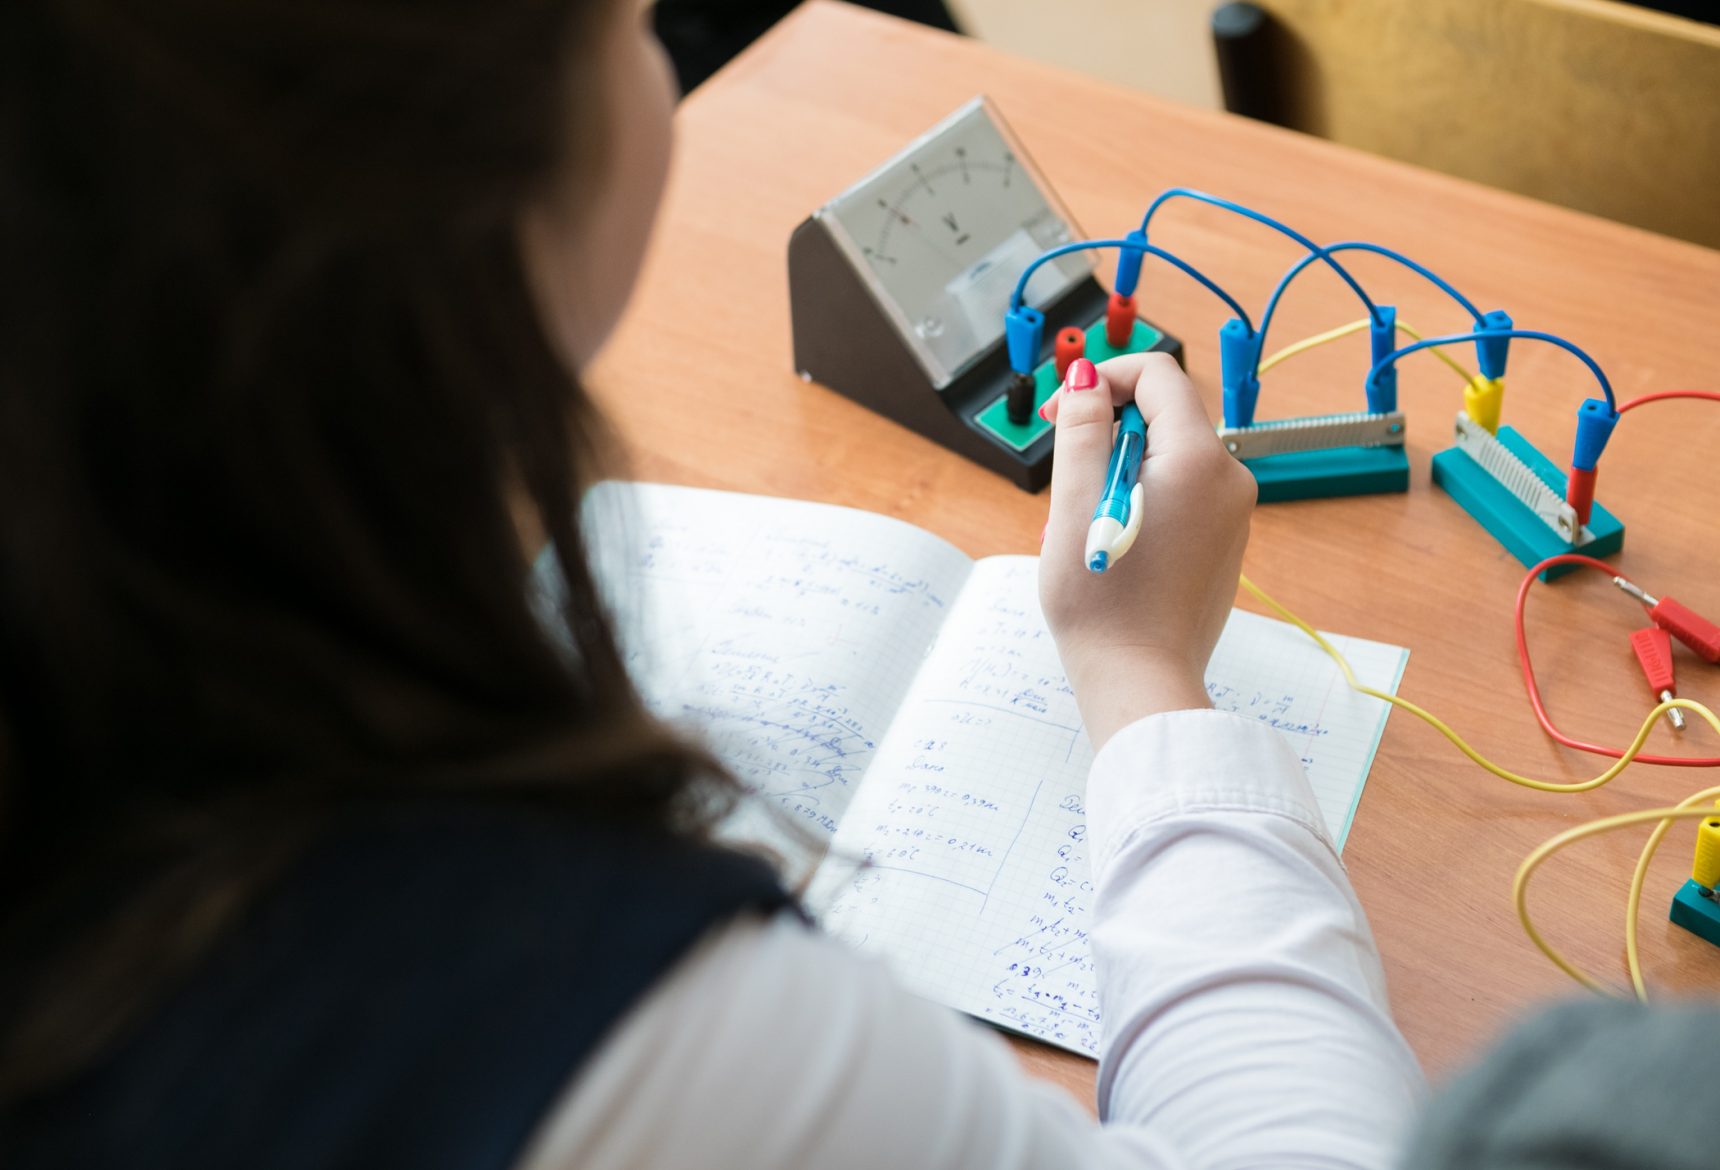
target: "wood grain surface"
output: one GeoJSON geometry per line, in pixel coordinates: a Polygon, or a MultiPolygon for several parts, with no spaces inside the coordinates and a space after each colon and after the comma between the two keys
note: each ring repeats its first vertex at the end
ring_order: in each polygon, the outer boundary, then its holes
{"type": "MultiPolygon", "coordinates": [[[[1674,388],[1720,388],[1712,313],[1720,302],[1720,254],[1237,118],[1190,109],[1005,56],[982,45],[822,0],[802,8],[681,105],[677,163],[658,232],[629,316],[589,379],[629,446],[624,471],[641,478],[834,502],[890,514],[937,532],[973,555],[1035,551],[1047,503],[819,386],[801,382],[791,364],[784,249],[794,224],[976,92],[991,95],[1088,233],[1126,231],[1155,192],[1180,183],[1227,195],[1284,218],[1317,239],[1365,238],[1402,249],[1442,272],[1482,305],[1578,341],[1607,368],[1621,396],[1674,388]]],[[[1645,767],[1590,795],[1545,795],[1510,786],[1469,764],[1430,728],[1399,713],[1391,717],[1344,855],[1382,950],[1396,1015],[1432,1076],[1441,1080],[1538,1004],[1579,992],[1523,938],[1509,904],[1512,876],[1525,853],[1550,835],[1599,815],[1674,802],[1712,774],[1645,767]]],[[[1321,627],[1411,647],[1402,692],[1451,721],[1485,754],[1532,774],[1568,781],[1594,775],[1601,761],[1556,748],[1539,733],[1524,699],[1511,642],[1510,603],[1523,569],[1427,478],[1429,455],[1447,445],[1461,386],[1441,363],[1419,354],[1401,368],[1414,480],[1408,494],[1263,506],[1257,513],[1245,569],[1270,592],[1321,627]]],[[[1602,464],[1598,498],[1628,524],[1620,566],[1646,586],[1720,616],[1720,553],[1713,521],[1720,406],[1669,402],[1626,416],[1602,464]]],[[[1566,727],[1617,744],[1636,728],[1649,702],[1625,643],[1641,613],[1595,574],[1535,593],[1530,634],[1550,705],[1566,727]]],[[[1579,848],[1542,869],[1532,903],[1543,928],[1593,973],[1621,980],[1625,884],[1642,834],[1622,834],[1579,848]]],[[[1289,242],[1219,212],[1177,205],[1155,221],[1154,241],[1191,259],[1255,308],[1298,253],[1289,242]]],[[[1550,347],[1513,343],[1505,417],[1560,464],[1568,460],[1576,405],[1594,390],[1579,364],[1550,347]]],[[[1642,941],[1655,992],[1709,994],[1720,985],[1720,952],[1666,923],[1666,904],[1690,862],[1690,831],[1674,832],[1647,889],[1642,941]]],[[[1287,363],[1264,380],[1262,418],[1359,409],[1367,339],[1359,335],[1287,363]]],[[[1161,266],[1142,285],[1146,313],[1186,340],[1190,372],[1216,413],[1218,311],[1205,293],[1161,266]]],[[[1387,263],[1356,257],[1359,278],[1420,330],[1463,329],[1462,313],[1427,286],[1387,263]]],[[[1311,268],[1273,328],[1277,344],[1359,317],[1358,304],[1333,276],[1311,268]]],[[[1023,1041],[1022,1060],[1091,1102],[1093,1064],[1023,1041]]],[[[1720,670],[1680,655],[1682,693],[1720,705],[1720,670]]],[[[1692,730],[1685,746],[1720,754],[1713,735],[1692,730]]]]}
{"type": "Polygon", "coordinates": [[[1262,0],[1279,25],[1273,64],[1283,106],[1273,121],[1360,148],[1714,247],[1720,242],[1720,27],[1613,0],[1418,0],[1414,4],[1345,0],[1262,0]]]}

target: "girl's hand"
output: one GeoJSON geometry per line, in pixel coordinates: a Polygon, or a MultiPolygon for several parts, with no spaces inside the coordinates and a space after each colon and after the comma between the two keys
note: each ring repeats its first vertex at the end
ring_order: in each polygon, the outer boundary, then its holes
{"type": "Polygon", "coordinates": [[[1144,716],[1168,710],[1210,706],[1203,675],[1234,598],[1256,492],[1254,477],[1222,446],[1192,384],[1169,355],[1152,353],[1121,356],[1096,367],[1084,359],[1072,363],[1064,386],[1045,406],[1056,427],[1050,510],[1040,565],[1040,600],[1095,751],[1118,729],[1144,716]],[[1090,519],[1101,490],[1114,437],[1113,408],[1134,399],[1149,429],[1142,468],[1143,512],[1140,533],[1131,550],[1102,574],[1088,570],[1082,555],[1090,519]]]}

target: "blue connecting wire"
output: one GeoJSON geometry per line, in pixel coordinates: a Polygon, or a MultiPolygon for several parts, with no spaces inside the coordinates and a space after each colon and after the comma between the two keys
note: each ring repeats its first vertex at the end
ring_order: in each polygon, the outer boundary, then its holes
{"type": "Polygon", "coordinates": [[[1350,273],[1328,254],[1334,249],[1323,248],[1311,239],[1280,221],[1236,202],[1193,189],[1177,187],[1166,190],[1156,197],[1143,215],[1140,230],[1145,234],[1153,216],[1162,205],[1173,198],[1187,198],[1219,207],[1271,228],[1293,239],[1309,251],[1309,258],[1323,260],[1355,293],[1367,309],[1370,318],[1377,326],[1383,321],[1377,308],[1366,292],[1350,273]]]}
{"type": "MultiPolygon", "coordinates": [[[[1609,410],[1616,412],[1614,393],[1609,381],[1601,368],[1587,353],[1570,341],[1548,333],[1530,330],[1511,329],[1497,331],[1489,335],[1500,338],[1518,338],[1545,342],[1566,350],[1582,361],[1597,380],[1604,395],[1609,410]]],[[[1367,376],[1366,385],[1371,385],[1378,374],[1401,357],[1419,350],[1440,346],[1475,342],[1474,333],[1461,333],[1423,339],[1395,350],[1374,364],[1367,376]]]]}
{"type": "Polygon", "coordinates": [[[1011,295],[1009,306],[1013,310],[1022,304],[1027,286],[1034,272],[1045,263],[1060,256],[1082,250],[1109,248],[1139,252],[1157,257],[1169,263],[1196,281],[1223,301],[1241,321],[1250,336],[1254,332],[1252,322],[1247,313],[1235,299],[1207,276],[1172,253],[1152,245],[1124,239],[1102,239],[1073,242],[1044,252],[1024,269],[1011,295]]]}
{"type": "MultiPolygon", "coordinates": [[[[1457,302],[1479,325],[1483,323],[1483,314],[1473,303],[1449,282],[1421,264],[1394,250],[1363,241],[1344,241],[1326,246],[1324,252],[1360,251],[1382,256],[1408,268],[1429,281],[1457,302]]],[[[1289,269],[1274,288],[1262,316],[1260,331],[1263,343],[1280,300],[1293,280],[1306,268],[1321,257],[1316,253],[1310,252],[1289,269]]]]}

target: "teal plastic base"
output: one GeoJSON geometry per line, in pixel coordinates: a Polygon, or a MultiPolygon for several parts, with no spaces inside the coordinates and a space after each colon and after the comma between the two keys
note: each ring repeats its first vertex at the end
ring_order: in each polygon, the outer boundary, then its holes
{"type": "Polygon", "coordinates": [[[1258,500],[1262,503],[1408,491],[1410,464],[1402,447],[1347,447],[1264,456],[1242,462],[1258,480],[1258,500]]]}
{"type": "MultiPolygon", "coordinates": [[[[1624,535],[1624,524],[1598,504],[1594,504],[1588,528],[1592,539],[1578,546],[1564,542],[1544,521],[1461,450],[1454,447],[1436,454],[1432,460],[1432,481],[1442,488],[1527,568],[1555,555],[1578,552],[1599,558],[1621,550],[1624,535]]],[[[1510,426],[1500,426],[1496,438],[1552,489],[1563,494],[1566,479],[1559,469],[1510,426]]],[[[1575,570],[1576,566],[1556,566],[1539,574],[1545,582],[1575,570]]]]}
{"type": "Polygon", "coordinates": [[[1703,889],[1695,880],[1687,880],[1674,897],[1670,912],[1671,922],[1695,934],[1712,944],[1720,946],[1720,904],[1711,896],[1705,897],[1703,889]]]}
{"type": "MultiPolygon", "coordinates": [[[[1007,395],[1001,395],[975,416],[975,421],[1017,451],[1025,451],[1052,426],[1034,414],[1030,415],[1027,422],[1019,425],[1008,421],[1007,395]]],[[[1096,363],[1128,353],[1150,350],[1164,338],[1152,325],[1137,319],[1127,345],[1122,348],[1111,347],[1107,340],[1105,322],[1102,317],[1086,330],[1085,356],[1096,363]]],[[[1036,388],[1033,406],[1036,412],[1061,386],[1053,360],[1047,360],[1035,370],[1036,388]]]]}

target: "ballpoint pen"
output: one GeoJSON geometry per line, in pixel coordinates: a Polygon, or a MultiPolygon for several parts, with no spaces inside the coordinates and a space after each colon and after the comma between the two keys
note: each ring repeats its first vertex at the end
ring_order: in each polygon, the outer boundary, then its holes
{"type": "Polygon", "coordinates": [[[1085,549],[1087,568],[1100,574],[1130,549],[1140,529],[1143,493],[1139,479],[1146,442],[1146,425],[1138,407],[1131,402],[1122,408],[1118,430],[1107,470],[1104,490],[1093,513],[1085,549]]]}

